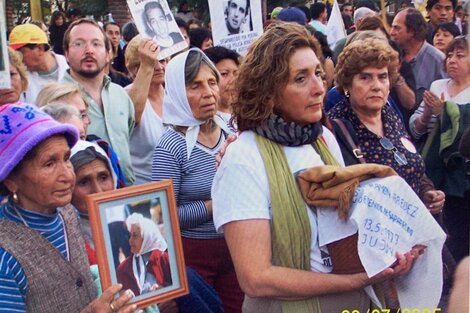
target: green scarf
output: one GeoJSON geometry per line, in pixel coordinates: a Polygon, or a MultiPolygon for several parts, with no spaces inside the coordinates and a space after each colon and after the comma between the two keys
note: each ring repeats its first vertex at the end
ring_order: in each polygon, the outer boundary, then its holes
{"type": "MultiPolygon", "coordinates": [[[[256,142],[265,166],[270,188],[272,217],[271,222],[272,243],[273,263],[278,266],[293,268],[310,271],[311,229],[304,201],[298,188],[287,161],[282,145],[256,134],[256,142]]],[[[321,313],[321,308],[317,297],[294,301],[282,301],[282,313],[321,313]]],[[[324,142],[319,138],[314,143],[315,148],[326,162],[337,164],[324,142]]]]}

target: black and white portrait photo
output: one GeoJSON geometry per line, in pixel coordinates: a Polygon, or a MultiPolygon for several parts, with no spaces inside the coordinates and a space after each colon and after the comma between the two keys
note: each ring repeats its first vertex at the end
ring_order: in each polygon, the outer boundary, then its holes
{"type": "Polygon", "coordinates": [[[160,60],[170,56],[186,48],[187,45],[182,34],[178,27],[166,0],[158,0],[142,1],[128,0],[127,2],[132,16],[140,33],[145,37],[152,38],[160,47],[160,52],[157,58],[160,60]]]}
{"type": "Polygon", "coordinates": [[[251,19],[250,0],[228,0],[225,12],[225,17],[226,35],[233,35],[251,31],[253,30],[251,19]]]}

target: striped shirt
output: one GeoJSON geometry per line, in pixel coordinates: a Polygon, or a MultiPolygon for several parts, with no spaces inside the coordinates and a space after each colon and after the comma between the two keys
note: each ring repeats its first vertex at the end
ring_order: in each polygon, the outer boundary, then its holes
{"type": "MultiPolygon", "coordinates": [[[[0,312],[26,312],[26,297],[28,286],[27,278],[21,266],[14,257],[0,246],[0,312]]],[[[17,207],[16,208],[20,215],[14,209],[11,202],[0,205],[0,219],[6,219],[21,224],[26,223],[28,227],[37,231],[43,236],[66,258],[68,258],[67,246],[65,241],[64,224],[62,219],[58,212],[51,214],[42,214],[25,210],[17,207]]]]}
{"type": "Polygon", "coordinates": [[[155,148],[152,163],[152,181],[158,181],[166,179],[172,179],[178,208],[178,213],[181,232],[183,237],[195,239],[207,239],[222,238],[224,234],[218,234],[215,229],[212,217],[208,213],[208,211],[204,203],[205,200],[211,200],[211,186],[216,171],[215,164],[215,155],[224,142],[225,136],[222,131],[218,142],[215,147],[209,148],[197,142],[188,161],[187,154],[186,144],[184,135],[171,128],[169,128],[163,135],[158,146],[155,148]]]}

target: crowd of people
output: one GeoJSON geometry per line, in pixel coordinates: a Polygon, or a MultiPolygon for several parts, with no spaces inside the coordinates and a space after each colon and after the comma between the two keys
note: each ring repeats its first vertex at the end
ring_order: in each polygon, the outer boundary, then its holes
{"type": "MultiPolygon", "coordinates": [[[[467,31],[468,5],[457,0],[428,0],[424,14],[405,1],[397,12],[386,20],[372,0],[341,3],[341,13],[348,36],[329,47],[327,24],[331,8],[328,3],[316,2],[309,6],[275,7],[264,22],[264,30],[243,56],[227,48],[213,45],[210,23],[201,23],[197,9],[190,10],[187,1],[181,1],[175,19],[180,31],[168,34],[160,2],[148,2],[142,14],[147,33],[140,35],[133,20],[121,25],[113,21],[102,25],[91,19],[81,18],[79,10],[53,12],[49,28],[41,23],[19,24],[9,31],[8,52],[11,87],[0,91],[0,312],[134,312],[136,307],[129,299],[174,284],[166,235],[150,216],[121,207],[107,214],[118,283],[103,291],[95,290],[90,267],[98,262],[85,199],[89,194],[169,179],[173,182],[190,294],[148,308],[149,312],[341,312],[345,310],[367,311],[378,307],[365,287],[374,287],[384,308],[399,310],[395,278],[408,275],[425,250],[417,246],[408,251],[397,251],[395,263],[371,278],[363,271],[344,274],[335,272],[327,246],[320,246],[317,209],[309,207],[295,180],[301,170],[327,165],[341,168],[357,164],[384,166],[404,179],[448,236],[442,251],[443,292],[438,306],[443,312],[458,313],[468,310],[468,286],[461,282],[468,272],[470,203],[470,57],[467,31]],[[184,40],[188,47],[173,56],[158,60],[158,53],[184,40]],[[455,271],[455,295],[450,293],[455,271]]],[[[226,25],[229,34],[252,31],[238,29],[235,21],[244,19],[252,9],[248,0],[227,0],[226,25]]]]}

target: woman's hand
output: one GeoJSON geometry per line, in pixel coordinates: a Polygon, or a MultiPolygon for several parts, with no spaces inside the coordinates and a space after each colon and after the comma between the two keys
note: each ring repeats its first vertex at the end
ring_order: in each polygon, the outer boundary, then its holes
{"type": "Polygon", "coordinates": [[[381,272],[370,278],[368,278],[364,285],[369,285],[386,280],[399,276],[408,274],[411,269],[413,265],[415,260],[425,251],[426,247],[421,245],[416,245],[408,252],[403,255],[397,252],[396,257],[397,259],[395,263],[381,272]]]}
{"type": "Polygon", "coordinates": [[[439,190],[430,190],[426,192],[425,192],[423,196],[423,202],[426,206],[430,212],[432,214],[436,214],[441,213],[444,206],[445,200],[445,195],[443,191],[439,190]]]}
{"type": "Polygon", "coordinates": [[[216,156],[216,168],[218,168],[222,160],[228,146],[238,138],[234,135],[229,135],[226,139],[221,148],[217,153],[216,156]]]}
{"type": "Polygon", "coordinates": [[[117,312],[122,313],[130,313],[134,312],[137,308],[136,304],[126,305],[126,303],[135,296],[131,290],[127,290],[124,292],[115,300],[115,295],[119,293],[122,288],[122,284],[115,284],[105,290],[101,296],[90,303],[81,313],[113,313],[117,312]]]}
{"type": "Polygon", "coordinates": [[[158,54],[160,51],[160,46],[151,39],[149,38],[144,38],[140,43],[138,49],[139,56],[141,64],[140,66],[143,67],[151,68],[153,70],[155,66],[158,61],[157,58],[158,54]]]}
{"type": "Polygon", "coordinates": [[[423,115],[425,115],[430,118],[432,114],[433,115],[439,115],[442,110],[444,106],[445,102],[444,94],[442,93],[440,97],[440,99],[437,95],[430,91],[426,90],[423,95],[424,107],[423,115]]]}

